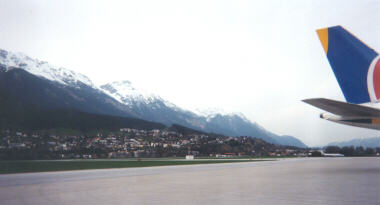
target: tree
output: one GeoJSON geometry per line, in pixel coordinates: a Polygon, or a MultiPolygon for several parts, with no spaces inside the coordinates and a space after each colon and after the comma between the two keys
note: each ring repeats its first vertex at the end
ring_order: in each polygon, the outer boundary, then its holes
{"type": "Polygon", "coordinates": [[[340,153],[341,149],[340,147],[336,146],[328,146],[325,148],[325,152],[328,153],[340,153]]]}
{"type": "Polygon", "coordinates": [[[355,156],[355,150],[353,146],[349,147],[346,146],[344,147],[340,150],[340,153],[344,155],[345,156],[355,156]]]}
{"type": "Polygon", "coordinates": [[[321,157],[322,155],[320,151],[313,151],[311,154],[312,157],[321,157]]]}
{"type": "Polygon", "coordinates": [[[358,156],[364,156],[365,155],[365,151],[363,147],[361,146],[357,147],[356,147],[355,151],[355,155],[358,156]]]}
{"type": "Polygon", "coordinates": [[[371,148],[366,148],[365,152],[366,156],[372,156],[376,155],[376,153],[375,149],[371,148]]]}

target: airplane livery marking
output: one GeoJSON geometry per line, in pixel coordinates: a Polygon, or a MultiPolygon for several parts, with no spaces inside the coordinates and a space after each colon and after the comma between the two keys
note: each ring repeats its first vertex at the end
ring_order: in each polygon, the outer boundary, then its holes
{"type": "Polygon", "coordinates": [[[377,102],[380,96],[380,86],[379,82],[380,78],[380,67],[379,62],[380,56],[377,56],[371,63],[368,72],[367,77],[367,81],[368,91],[370,98],[371,102],[377,102]]]}
{"type": "Polygon", "coordinates": [[[328,53],[328,28],[323,28],[325,29],[321,29],[317,30],[317,33],[319,37],[321,42],[326,54],[328,53]]]}

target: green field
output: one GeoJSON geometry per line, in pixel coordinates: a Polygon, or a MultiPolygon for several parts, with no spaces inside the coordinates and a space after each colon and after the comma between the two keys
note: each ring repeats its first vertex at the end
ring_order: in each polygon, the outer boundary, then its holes
{"type": "Polygon", "coordinates": [[[167,159],[140,159],[140,161],[136,159],[131,160],[36,160],[4,161],[0,161],[0,174],[18,173],[35,172],[58,171],[76,170],[95,169],[120,168],[144,167],[159,166],[182,165],[205,164],[225,163],[246,162],[253,162],[264,161],[262,160],[196,160],[189,160],[167,159]]]}

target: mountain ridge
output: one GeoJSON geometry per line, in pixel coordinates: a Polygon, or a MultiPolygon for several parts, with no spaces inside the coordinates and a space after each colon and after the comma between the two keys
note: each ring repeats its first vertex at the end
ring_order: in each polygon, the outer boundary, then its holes
{"type": "Polygon", "coordinates": [[[114,82],[100,86],[94,85],[90,79],[83,75],[63,68],[53,66],[49,69],[50,64],[44,61],[33,59],[23,54],[17,54],[0,49],[0,76],[3,80],[0,83],[0,88],[9,92],[14,96],[39,106],[52,108],[56,109],[61,108],[69,108],[97,114],[104,114],[125,117],[132,117],[140,119],[162,123],[168,126],[176,124],[200,131],[211,133],[218,133],[231,136],[250,136],[260,138],[274,144],[293,145],[296,140],[300,146],[307,147],[302,142],[293,137],[295,141],[284,140],[280,137],[266,130],[256,123],[250,121],[242,114],[229,114],[213,113],[212,115],[204,116],[198,115],[191,111],[183,109],[163,99],[157,95],[142,92],[134,88],[129,81],[114,82]],[[28,76],[24,71],[30,74],[28,76]]]}

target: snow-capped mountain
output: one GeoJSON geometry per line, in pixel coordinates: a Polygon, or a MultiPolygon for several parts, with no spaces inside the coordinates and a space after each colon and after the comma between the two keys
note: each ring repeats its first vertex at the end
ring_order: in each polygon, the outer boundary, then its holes
{"type": "Polygon", "coordinates": [[[117,81],[107,84],[100,86],[100,87],[104,92],[120,102],[128,106],[132,106],[135,104],[146,104],[157,105],[158,102],[162,102],[164,104],[168,107],[170,107],[174,109],[180,109],[180,108],[173,104],[167,101],[166,101],[159,96],[149,92],[133,87],[130,81],[124,80],[126,81],[117,81]]]}
{"type": "Polygon", "coordinates": [[[163,99],[159,96],[143,90],[133,87],[130,81],[117,81],[119,82],[114,82],[100,86],[100,87],[106,94],[115,99],[119,102],[124,104],[127,108],[137,116],[142,119],[159,122],[163,123],[167,125],[176,124],[180,124],[191,128],[195,128],[199,129],[203,123],[201,118],[195,114],[189,111],[183,109],[163,99]]]}
{"type": "Polygon", "coordinates": [[[39,108],[47,109],[67,109],[78,110],[84,112],[126,117],[132,117],[154,122],[164,123],[168,126],[176,124],[206,132],[211,132],[231,136],[250,136],[260,138],[268,142],[287,145],[294,145],[283,141],[278,136],[267,131],[256,123],[250,121],[242,113],[226,113],[219,110],[210,110],[199,112],[192,112],[181,108],[163,99],[159,96],[133,87],[129,81],[114,82],[98,87],[92,83],[88,77],[70,70],[52,65],[46,62],[31,58],[23,54],[10,52],[0,49],[0,92],[26,103],[39,108]]]}
{"type": "Polygon", "coordinates": [[[157,101],[159,97],[153,94],[146,92],[142,90],[139,90],[133,87],[130,81],[116,81],[111,83],[103,85],[101,87],[105,92],[114,98],[118,100],[118,101],[127,105],[131,105],[134,102],[139,102],[148,104],[157,101]]]}
{"type": "Polygon", "coordinates": [[[15,53],[0,49],[0,63],[5,70],[8,71],[15,68],[19,68],[23,69],[28,72],[37,76],[45,78],[52,81],[58,82],[65,85],[71,85],[73,86],[82,83],[88,86],[93,87],[95,86],[90,79],[84,75],[75,72],[61,67],[57,67],[52,65],[45,61],[39,61],[41,60],[31,58],[22,53],[15,53]]]}
{"type": "Polygon", "coordinates": [[[235,112],[227,112],[224,110],[220,108],[208,108],[206,109],[196,109],[195,108],[194,113],[200,116],[204,117],[209,121],[218,116],[219,115],[223,116],[227,116],[232,117],[237,116],[243,120],[247,122],[251,122],[251,121],[247,119],[243,113],[235,112]]]}
{"type": "Polygon", "coordinates": [[[200,108],[196,109],[195,108],[194,113],[195,113],[200,116],[207,117],[205,118],[210,117],[211,117],[217,114],[219,114],[226,115],[230,113],[228,113],[224,110],[220,108],[215,108],[199,109],[200,108]]]}

